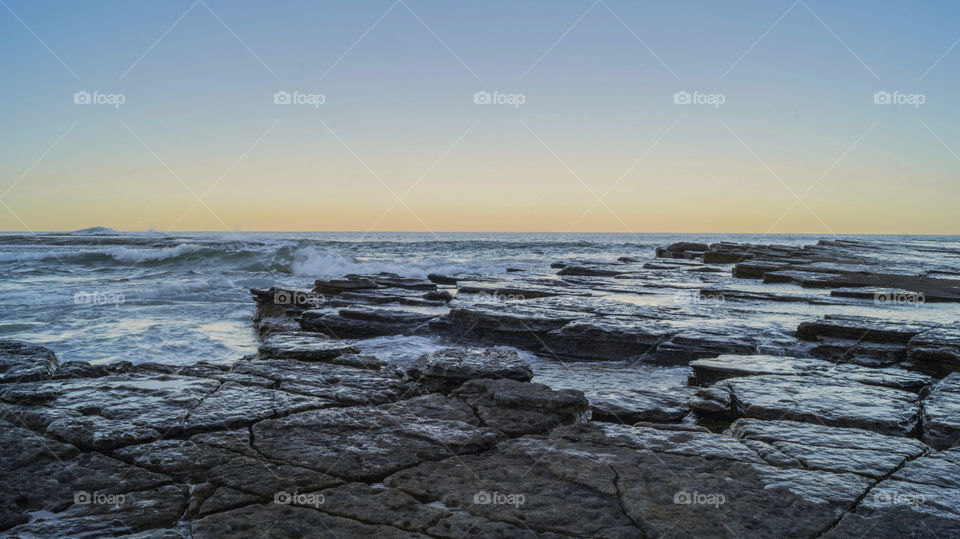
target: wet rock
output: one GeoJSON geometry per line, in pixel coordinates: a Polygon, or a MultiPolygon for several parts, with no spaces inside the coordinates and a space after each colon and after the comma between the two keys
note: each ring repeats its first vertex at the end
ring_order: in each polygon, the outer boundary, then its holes
{"type": "Polygon", "coordinates": [[[844,514],[835,527],[831,528],[822,536],[831,538],[866,536],[871,535],[889,537],[954,537],[960,532],[960,514],[956,509],[960,503],[960,490],[928,484],[921,484],[887,479],[879,483],[867,494],[854,511],[844,514]]]}
{"type": "Polygon", "coordinates": [[[426,280],[411,278],[405,278],[395,275],[378,276],[373,279],[376,283],[382,286],[400,288],[410,290],[431,291],[437,289],[436,283],[426,280]]]}
{"type": "Polygon", "coordinates": [[[54,353],[50,350],[41,346],[26,343],[10,341],[0,341],[0,383],[23,382],[38,380],[50,377],[56,370],[59,363],[54,353]]]}
{"type": "Polygon", "coordinates": [[[326,361],[345,354],[357,354],[361,352],[359,347],[340,341],[321,338],[316,333],[299,332],[295,333],[275,333],[264,338],[259,347],[260,357],[265,358],[294,359],[305,361],[326,361]]]}
{"type": "Polygon", "coordinates": [[[456,454],[478,452],[492,447],[498,437],[497,431],[477,426],[477,417],[465,403],[436,394],[378,407],[357,407],[342,409],[327,409],[295,414],[283,419],[261,421],[252,427],[254,447],[268,458],[299,463],[314,469],[327,470],[334,475],[353,480],[377,478],[426,460],[436,460],[456,454]]]}
{"type": "Polygon", "coordinates": [[[246,386],[233,382],[226,382],[208,396],[197,406],[190,411],[184,422],[183,431],[192,432],[237,428],[246,426],[263,419],[285,416],[294,413],[337,404],[331,400],[302,395],[293,394],[288,392],[254,386],[246,386]]]}
{"type": "Polygon", "coordinates": [[[584,266],[567,266],[557,272],[557,275],[566,276],[579,276],[602,277],[614,277],[625,272],[597,267],[584,266]]]}
{"type": "Polygon", "coordinates": [[[442,285],[456,285],[458,281],[457,278],[439,274],[433,273],[427,275],[427,279],[431,282],[442,285]]]}
{"type": "Polygon", "coordinates": [[[431,291],[426,293],[422,296],[425,300],[432,301],[440,301],[445,303],[453,300],[453,295],[449,292],[445,290],[440,291],[431,291]]]}
{"type": "Polygon", "coordinates": [[[883,342],[907,344],[912,338],[920,333],[932,328],[934,324],[919,322],[908,323],[858,316],[836,315],[826,315],[822,319],[812,322],[803,322],[798,326],[797,335],[800,339],[815,340],[819,337],[830,337],[877,342],[883,342]]]}
{"type": "Polygon", "coordinates": [[[546,348],[550,354],[561,358],[605,360],[635,360],[652,355],[659,344],[677,332],[676,327],[667,322],[654,319],[645,319],[603,316],[574,321],[548,333],[545,339],[546,348]]]}
{"type": "Polygon", "coordinates": [[[170,479],[95,452],[81,454],[76,447],[41,436],[22,427],[0,421],[0,505],[7,508],[0,525],[0,530],[22,521],[24,513],[41,510],[58,513],[75,504],[77,493],[119,494],[152,488],[168,483],[170,479]]]}
{"type": "Polygon", "coordinates": [[[828,427],[819,424],[790,421],[767,421],[751,419],[739,419],[730,426],[730,433],[743,443],[760,442],[776,450],[776,456],[772,456],[773,452],[756,445],[751,446],[772,464],[783,465],[794,460],[793,466],[814,470],[824,470],[839,473],[853,473],[879,479],[888,475],[905,463],[927,452],[927,448],[919,441],[907,438],[887,436],[859,429],[828,427]]]}
{"type": "Polygon", "coordinates": [[[859,340],[843,339],[824,337],[818,337],[816,346],[813,350],[814,355],[831,361],[852,363],[863,366],[877,368],[886,367],[907,361],[907,347],[898,343],[888,343],[884,342],[878,343],[859,340]]]}
{"type": "Polygon", "coordinates": [[[749,335],[745,335],[734,328],[720,328],[702,327],[700,328],[687,328],[679,330],[657,346],[654,358],[660,361],[675,363],[686,363],[699,358],[713,357],[724,354],[734,354],[747,355],[759,353],[759,343],[756,337],[749,335]]]}
{"type": "MultiPolygon", "coordinates": [[[[551,532],[575,536],[629,537],[637,535],[638,531],[620,509],[612,484],[613,474],[608,471],[607,494],[556,476],[542,463],[527,455],[496,454],[487,456],[466,455],[437,462],[425,463],[389,476],[384,481],[385,485],[403,490],[422,500],[429,500],[458,509],[475,518],[504,523],[536,533],[551,532]],[[570,511],[569,507],[577,507],[578,511],[570,511]],[[592,518],[581,518],[588,513],[592,518]]],[[[548,447],[544,440],[544,450],[548,447]]]]}
{"type": "Polygon", "coordinates": [[[450,511],[424,504],[400,490],[388,488],[375,488],[363,483],[350,483],[345,485],[322,491],[322,510],[327,513],[348,518],[369,524],[391,526],[409,531],[427,530],[441,519],[452,516],[450,511]]]}
{"type": "Polygon", "coordinates": [[[592,420],[629,424],[640,422],[667,423],[678,423],[690,411],[687,402],[696,390],[692,388],[674,388],[669,391],[634,389],[611,390],[604,395],[590,398],[592,420]]]}
{"type": "Polygon", "coordinates": [[[908,357],[918,368],[938,373],[945,373],[960,370],[960,325],[954,324],[935,328],[924,331],[911,338],[907,344],[908,357]]]}
{"type": "Polygon", "coordinates": [[[347,519],[330,515],[315,509],[275,503],[269,503],[265,505],[253,505],[207,516],[191,523],[190,527],[193,537],[198,539],[224,536],[259,539],[265,537],[310,537],[329,534],[335,537],[374,537],[397,538],[422,537],[426,536],[403,531],[395,527],[370,525],[347,519]]]}
{"type": "Polygon", "coordinates": [[[559,295],[564,291],[544,286],[526,285],[515,283],[494,282],[490,283],[460,284],[458,288],[458,297],[463,298],[462,294],[476,294],[476,302],[501,303],[521,301],[538,298],[554,297],[559,295]]]}
{"type": "Polygon", "coordinates": [[[350,291],[370,289],[375,289],[380,286],[371,278],[354,275],[349,275],[344,279],[315,280],[315,291],[322,294],[337,295],[345,291],[350,291]]]}
{"type": "Polygon", "coordinates": [[[559,329],[571,321],[584,316],[583,314],[540,307],[530,307],[514,304],[502,305],[475,305],[451,308],[448,314],[437,321],[431,326],[450,335],[453,339],[468,339],[472,341],[536,349],[542,348],[547,332],[559,329]]]}
{"type": "Polygon", "coordinates": [[[84,449],[101,451],[152,440],[159,438],[162,434],[155,429],[130,424],[97,416],[82,416],[54,420],[46,427],[46,433],[55,438],[67,442],[84,449]]]}
{"type": "Polygon", "coordinates": [[[533,378],[533,370],[514,350],[490,348],[470,348],[461,347],[443,349],[420,357],[407,368],[407,377],[431,391],[449,392],[470,379],[508,379],[526,382],[533,378]]]}
{"type": "Polygon", "coordinates": [[[775,420],[783,419],[839,427],[858,428],[895,436],[909,436],[918,428],[919,400],[916,394],[892,388],[864,384],[849,380],[819,375],[799,376],[759,375],[725,380],[699,391],[690,402],[691,407],[698,415],[734,420],[741,417],[775,420]]]}
{"type": "Polygon", "coordinates": [[[8,530],[11,537],[67,537],[92,538],[134,533],[140,531],[173,526],[187,505],[187,489],[183,486],[168,485],[149,490],[116,494],[86,493],[97,499],[108,500],[112,503],[77,503],[49,518],[41,517],[31,522],[8,530]]]}
{"type": "Polygon", "coordinates": [[[244,451],[240,453],[211,443],[204,436],[198,435],[186,440],[163,440],[124,448],[115,452],[118,458],[144,468],[173,477],[185,482],[211,483],[215,486],[226,486],[254,497],[259,501],[273,500],[277,492],[288,492],[317,490],[341,484],[341,480],[319,471],[299,466],[265,459],[249,445],[249,432],[245,430],[227,433],[244,451]]]}
{"type": "Polygon", "coordinates": [[[542,384],[520,382],[510,379],[475,379],[467,382],[453,392],[452,396],[463,399],[474,409],[484,425],[501,431],[511,436],[543,432],[563,424],[571,424],[584,420],[589,407],[588,403],[582,392],[568,389],[554,390],[542,384]]]}
{"type": "Polygon", "coordinates": [[[208,497],[203,502],[196,512],[199,516],[226,511],[232,509],[256,503],[261,500],[257,496],[245,493],[241,491],[228,487],[219,487],[208,497]]]}
{"type": "Polygon", "coordinates": [[[941,381],[924,401],[923,405],[922,440],[935,448],[944,449],[952,447],[960,443],[960,388],[960,373],[953,373],[941,381]]]}
{"type": "MultiPolygon", "coordinates": [[[[0,395],[0,399],[9,402],[33,403],[42,402],[50,409],[73,412],[85,416],[97,416],[135,427],[145,427],[163,433],[179,428],[191,410],[220,385],[216,380],[147,373],[129,373],[98,378],[62,380],[19,384],[16,391],[0,395]]],[[[121,429],[107,429],[99,432],[121,434],[121,429]]]]}
{"type": "Polygon", "coordinates": [[[396,309],[369,309],[352,308],[339,310],[336,314],[322,311],[305,311],[301,317],[300,323],[303,330],[323,333],[336,338],[365,338],[413,333],[415,330],[440,314],[396,309]]]}
{"type": "Polygon", "coordinates": [[[377,404],[395,401],[407,396],[418,395],[419,389],[412,384],[403,380],[403,371],[393,366],[381,366],[377,368],[359,368],[329,363],[307,362],[292,360],[272,360],[270,361],[242,361],[235,363],[232,369],[235,373],[271,380],[275,388],[289,393],[324,398],[344,405],[377,404]]]}
{"type": "Polygon", "coordinates": [[[123,361],[106,364],[101,364],[93,365],[87,362],[81,361],[69,361],[60,364],[53,374],[51,378],[57,379],[70,378],[94,378],[129,372],[134,368],[131,362],[123,361]]]}
{"type": "Polygon", "coordinates": [[[820,359],[762,355],[745,356],[737,355],[723,355],[715,358],[699,359],[689,363],[693,370],[693,382],[698,385],[708,386],[725,379],[753,375],[793,375],[804,376],[809,375],[828,376],[861,383],[917,392],[932,384],[933,380],[927,376],[900,369],[877,369],[845,364],[836,364],[820,359]]]}

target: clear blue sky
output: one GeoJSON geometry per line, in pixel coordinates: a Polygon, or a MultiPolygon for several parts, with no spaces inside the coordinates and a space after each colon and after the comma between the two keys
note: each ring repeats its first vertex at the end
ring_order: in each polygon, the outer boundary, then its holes
{"type": "Polygon", "coordinates": [[[122,229],[241,230],[475,230],[960,233],[960,44],[960,4],[952,2],[822,1],[675,2],[577,1],[506,2],[384,1],[38,1],[4,0],[0,8],[0,230],[59,230],[101,225],[122,229]],[[276,91],[324,94],[320,107],[274,104],[276,91]],[[124,95],[123,105],[76,105],[72,97],[79,91],[124,95]],[[476,105],[475,91],[523,94],[523,105],[476,105]],[[676,105],[673,98],[678,91],[723,95],[723,105],[676,105]],[[873,103],[877,91],[923,94],[923,105],[873,103]]]}

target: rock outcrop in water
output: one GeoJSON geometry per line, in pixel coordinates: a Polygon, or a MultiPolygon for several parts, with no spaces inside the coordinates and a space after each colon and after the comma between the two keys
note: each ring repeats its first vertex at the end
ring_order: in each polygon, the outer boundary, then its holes
{"type": "Polygon", "coordinates": [[[884,252],[905,247],[826,240],[810,247],[679,243],[659,250],[656,263],[632,256],[609,262],[570,259],[538,271],[512,271],[500,276],[432,275],[426,281],[387,273],[317,281],[310,290],[254,290],[259,353],[228,365],[199,362],[193,365],[60,363],[47,348],[19,343],[0,342],[0,534],[15,537],[288,537],[292,536],[371,537],[782,537],[947,537],[960,535],[960,381],[957,325],[950,317],[952,280],[946,263],[916,275],[917,267],[891,267],[884,252]],[[423,335],[447,346],[398,366],[364,353],[365,337],[423,335]],[[871,271],[881,286],[936,297],[947,310],[894,311],[890,300],[850,291],[878,288],[863,284],[871,271]],[[636,363],[689,365],[690,386],[647,386],[627,369],[636,363]],[[543,383],[543,371],[509,346],[524,349],[558,365],[557,390],[543,383]]]}

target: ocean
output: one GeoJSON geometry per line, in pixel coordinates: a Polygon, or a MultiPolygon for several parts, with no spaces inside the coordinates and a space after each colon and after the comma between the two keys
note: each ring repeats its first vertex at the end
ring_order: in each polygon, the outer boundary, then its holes
{"type": "MultiPolygon", "coordinates": [[[[230,362],[257,350],[251,320],[254,308],[248,289],[275,286],[310,288],[314,279],[336,277],[351,273],[393,272],[404,276],[423,277],[430,273],[468,273],[494,277],[505,273],[508,268],[550,273],[549,263],[560,261],[614,260],[623,256],[653,261],[655,248],[679,241],[761,243],[803,245],[834,236],[806,235],[475,233],[309,233],[199,232],[195,233],[119,232],[100,228],[68,233],[0,233],[0,309],[0,339],[27,341],[54,349],[61,361],[80,360],[96,363],[120,361],[189,364],[197,361],[230,362]]],[[[846,239],[889,239],[916,246],[930,245],[942,254],[926,262],[904,255],[903,264],[960,266],[960,237],[911,236],[841,236],[846,239]]],[[[423,337],[383,337],[359,343],[365,352],[401,362],[442,345],[423,337]]],[[[824,311],[806,304],[782,304],[782,312],[759,323],[769,324],[773,342],[794,328],[797,320],[824,311]]],[[[689,274],[689,282],[666,283],[679,289],[702,286],[705,275],[689,274]]],[[[939,311],[924,310],[924,319],[956,317],[952,306],[939,311]]],[[[908,318],[916,315],[907,309],[883,311],[881,315],[908,318]]],[[[865,306],[862,314],[878,315],[865,306]]],[[[716,278],[730,281],[729,272],[716,278]]]]}

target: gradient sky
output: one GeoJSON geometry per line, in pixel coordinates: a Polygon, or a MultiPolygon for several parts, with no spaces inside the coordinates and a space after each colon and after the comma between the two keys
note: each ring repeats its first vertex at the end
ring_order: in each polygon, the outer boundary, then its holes
{"type": "Polygon", "coordinates": [[[125,230],[323,230],[908,233],[960,234],[960,45],[960,4],[953,2],[824,1],[674,2],[581,1],[463,2],[414,0],[266,2],[214,0],[117,1],[1,0],[0,13],[0,230],[67,230],[100,225],[125,230]],[[274,105],[273,93],[282,90],[325,95],[321,106],[274,105]],[[124,94],[123,106],[73,104],[75,91],[124,94]],[[721,107],[673,104],[679,90],[725,96],[721,107]],[[474,104],[475,91],[525,95],[523,106],[474,104]],[[873,104],[879,90],[925,96],[922,106],[873,104]]]}

